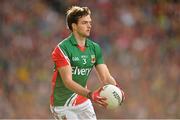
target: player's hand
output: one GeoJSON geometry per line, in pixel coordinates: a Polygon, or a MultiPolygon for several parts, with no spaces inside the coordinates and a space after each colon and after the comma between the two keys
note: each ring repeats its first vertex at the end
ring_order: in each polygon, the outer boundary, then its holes
{"type": "Polygon", "coordinates": [[[105,107],[106,108],[108,104],[106,103],[106,99],[108,98],[102,97],[100,96],[100,92],[103,88],[102,87],[98,89],[93,92],[90,92],[88,96],[88,98],[92,100],[94,102],[100,105],[101,106],[105,107]]]}
{"type": "Polygon", "coordinates": [[[122,94],[122,100],[121,104],[124,102],[125,98],[124,92],[118,83],[117,85],[116,83],[116,88],[117,86],[120,90],[122,94]]]}

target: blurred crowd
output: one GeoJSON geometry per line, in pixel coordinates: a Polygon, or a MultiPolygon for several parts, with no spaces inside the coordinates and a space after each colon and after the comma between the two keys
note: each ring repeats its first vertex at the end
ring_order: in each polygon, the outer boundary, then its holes
{"type": "MultiPolygon", "coordinates": [[[[51,53],[55,46],[62,40],[69,35],[69,31],[66,26],[65,19],[65,10],[72,5],[88,6],[91,10],[93,23],[91,35],[90,37],[102,46],[105,61],[111,73],[121,85],[126,95],[126,99],[123,105],[118,110],[106,110],[94,104],[98,119],[109,118],[180,118],[180,53],[180,6],[178,1],[174,0],[151,0],[147,1],[143,0],[81,0],[29,0],[1,0],[0,7],[0,118],[52,118],[49,108],[49,98],[51,90],[51,80],[53,72],[53,63],[51,59],[51,53]]],[[[90,78],[89,85],[91,89],[95,89],[94,83],[98,82],[95,72],[93,71],[90,78]]]]}

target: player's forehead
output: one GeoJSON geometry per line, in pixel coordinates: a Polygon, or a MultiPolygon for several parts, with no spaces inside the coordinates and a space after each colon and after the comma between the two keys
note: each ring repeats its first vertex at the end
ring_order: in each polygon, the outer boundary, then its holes
{"type": "Polygon", "coordinates": [[[78,22],[85,22],[83,21],[87,22],[91,22],[92,20],[90,15],[85,15],[87,16],[81,16],[83,17],[79,18],[78,22]]]}

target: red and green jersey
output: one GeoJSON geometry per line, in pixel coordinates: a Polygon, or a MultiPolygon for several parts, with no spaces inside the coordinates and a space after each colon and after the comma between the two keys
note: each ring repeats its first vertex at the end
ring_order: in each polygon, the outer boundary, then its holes
{"type": "Polygon", "coordinates": [[[82,103],[88,99],[75,93],[67,88],[66,88],[60,75],[57,69],[64,66],[69,65],[71,65],[72,69],[72,79],[79,84],[84,87],[86,87],[87,80],[92,69],[94,65],[100,64],[104,63],[103,62],[102,54],[100,46],[96,43],[88,39],[86,39],[85,46],[85,48],[78,46],[77,42],[73,34],[70,35],[70,36],[58,44],[52,53],[52,58],[54,62],[54,72],[52,82],[51,104],[51,105],[58,106],[73,106],[82,103]]]}

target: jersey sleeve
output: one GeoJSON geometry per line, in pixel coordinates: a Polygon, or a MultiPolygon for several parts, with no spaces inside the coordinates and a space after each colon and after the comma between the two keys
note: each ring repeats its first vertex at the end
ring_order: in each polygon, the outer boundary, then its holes
{"type": "Polygon", "coordinates": [[[102,64],[104,63],[102,52],[101,47],[97,44],[95,44],[95,50],[96,60],[95,65],[102,64]]]}
{"type": "Polygon", "coordinates": [[[58,68],[68,65],[70,65],[69,59],[65,53],[62,49],[63,48],[58,47],[60,46],[55,46],[57,47],[53,50],[52,54],[52,58],[55,64],[56,68],[58,68]]]}

